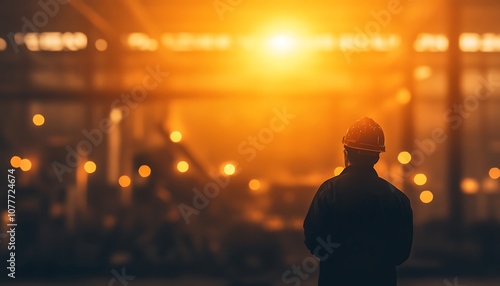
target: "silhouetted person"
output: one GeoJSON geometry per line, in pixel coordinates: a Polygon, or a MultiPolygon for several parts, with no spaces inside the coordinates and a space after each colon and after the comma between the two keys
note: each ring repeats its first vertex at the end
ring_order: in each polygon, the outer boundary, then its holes
{"type": "Polygon", "coordinates": [[[344,145],[344,157],[346,167],[341,174],[326,181],[320,186],[312,202],[304,223],[305,243],[308,248],[320,261],[319,285],[376,285],[385,286],[396,285],[396,267],[408,259],[413,241],[413,224],[412,211],[408,197],[388,182],[378,176],[373,167],[378,161],[380,152],[385,152],[383,129],[372,119],[364,117],[354,123],[348,130],[342,141],[344,145]]]}

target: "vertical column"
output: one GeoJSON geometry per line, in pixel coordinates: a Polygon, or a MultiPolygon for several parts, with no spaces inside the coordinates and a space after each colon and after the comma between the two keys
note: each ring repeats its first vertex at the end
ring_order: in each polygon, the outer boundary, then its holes
{"type": "MultiPolygon", "coordinates": [[[[448,147],[448,177],[450,233],[451,237],[458,237],[463,223],[463,211],[462,196],[460,186],[460,182],[462,175],[462,135],[461,128],[454,130],[451,121],[448,127],[449,134],[448,147]]],[[[448,58],[448,106],[451,107],[462,100],[460,87],[461,75],[461,67],[459,41],[461,18],[461,12],[462,0],[449,0],[447,7],[449,14],[449,18],[448,37],[449,41],[448,58]]]]}

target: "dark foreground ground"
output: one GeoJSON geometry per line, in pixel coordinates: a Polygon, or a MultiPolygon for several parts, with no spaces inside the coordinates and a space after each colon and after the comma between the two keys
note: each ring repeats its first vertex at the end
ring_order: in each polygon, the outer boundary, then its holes
{"type": "MultiPolygon", "coordinates": [[[[136,279],[123,283],[103,278],[96,278],[76,281],[68,280],[57,282],[52,282],[20,281],[2,281],[1,285],[24,286],[64,286],[68,285],[81,286],[93,285],[112,286],[201,286],[265,286],[270,286],[287,285],[278,281],[271,284],[252,283],[252,282],[241,284],[231,284],[230,282],[222,280],[216,280],[208,278],[190,278],[168,279],[136,279]]],[[[458,277],[431,277],[427,278],[400,278],[398,286],[431,286],[435,285],[448,286],[500,286],[500,278],[488,278],[458,277]]],[[[316,281],[313,279],[309,281],[304,281],[299,285],[308,286],[315,285],[316,281]]]]}

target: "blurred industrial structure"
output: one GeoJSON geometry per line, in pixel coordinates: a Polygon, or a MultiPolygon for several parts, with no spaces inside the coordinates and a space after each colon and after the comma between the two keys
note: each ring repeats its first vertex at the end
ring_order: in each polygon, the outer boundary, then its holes
{"type": "MultiPolygon", "coordinates": [[[[407,268],[420,273],[436,273],[452,265],[456,269],[487,272],[498,267],[500,207],[500,91],[500,31],[497,24],[500,4],[492,0],[466,1],[277,1],[270,3],[247,1],[223,9],[214,2],[142,0],[108,1],[3,1],[0,10],[3,24],[0,28],[0,154],[3,170],[16,167],[20,235],[19,260],[26,274],[44,275],[45,266],[102,274],[117,265],[133,265],[138,272],[154,274],[193,273],[211,274],[237,277],[240,272],[265,276],[274,271],[278,273],[307,255],[302,246],[302,220],[316,188],[326,179],[341,172],[343,165],[341,138],[349,123],[365,115],[375,118],[387,132],[387,152],[376,166],[379,174],[402,189],[412,199],[416,229],[415,250],[407,268]],[[219,190],[202,209],[193,206],[197,193],[216,181],[219,190]],[[180,205],[184,204],[198,210],[187,219],[180,205]]],[[[2,203],[2,227],[6,227],[7,211],[2,203]]]]}

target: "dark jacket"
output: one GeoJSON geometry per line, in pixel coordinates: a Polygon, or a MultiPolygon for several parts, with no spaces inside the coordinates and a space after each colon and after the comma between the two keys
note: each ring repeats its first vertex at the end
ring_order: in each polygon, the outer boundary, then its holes
{"type": "Polygon", "coordinates": [[[320,264],[319,285],[382,285],[387,286],[396,285],[396,267],[408,259],[413,241],[413,216],[409,200],[405,194],[380,177],[371,166],[350,165],[341,174],[326,181],[319,188],[312,202],[304,223],[305,244],[311,252],[321,260],[320,264]]]}

